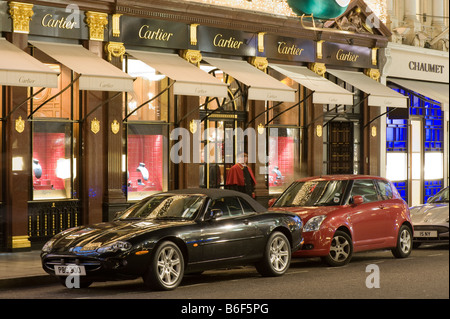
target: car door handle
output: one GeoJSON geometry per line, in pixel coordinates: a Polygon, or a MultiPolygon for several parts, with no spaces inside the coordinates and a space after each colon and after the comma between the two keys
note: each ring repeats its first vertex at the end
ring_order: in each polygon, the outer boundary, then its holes
{"type": "Polygon", "coordinates": [[[386,207],[383,205],[379,205],[380,210],[381,209],[385,209],[386,207]]]}
{"type": "Polygon", "coordinates": [[[243,221],[245,225],[249,225],[250,223],[250,221],[246,219],[246,220],[243,221]]]}

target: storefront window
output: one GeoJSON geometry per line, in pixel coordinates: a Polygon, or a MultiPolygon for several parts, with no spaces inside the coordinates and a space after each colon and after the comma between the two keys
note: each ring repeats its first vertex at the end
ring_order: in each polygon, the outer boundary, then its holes
{"type": "MultiPolygon", "coordinates": [[[[3,133],[3,112],[4,112],[3,108],[4,103],[3,102],[3,86],[0,86],[0,150],[2,151],[2,155],[0,156],[3,156],[3,133]]],[[[0,161],[0,204],[3,200],[3,157],[0,161]]]]}
{"type": "Polygon", "coordinates": [[[272,194],[282,193],[296,178],[295,172],[298,171],[299,167],[300,143],[300,131],[296,128],[269,128],[269,169],[268,173],[269,191],[272,194]]]}
{"type": "Polygon", "coordinates": [[[136,124],[128,124],[127,171],[127,178],[128,200],[139,200],[154,193],[167,190],[168,161],[167,156],[167,127],[160,125],[136,124]]]}
{"type": "Polygon", "coordinates": [[[72,178],[73,166],[71,140],[72,131],[71,124],[67,123],[49,122],[33,122],[33,154],[32,158],[33,200],[72,198],[72,178]]]}

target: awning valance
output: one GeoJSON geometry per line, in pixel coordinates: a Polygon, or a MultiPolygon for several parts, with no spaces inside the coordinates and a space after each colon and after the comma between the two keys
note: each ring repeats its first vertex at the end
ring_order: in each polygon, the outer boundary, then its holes
{"type": "Polygon", "coordinates": [[[322,77],[305,67],[288,65],[270,64],[269,66],[280,73],[307,88],[313,92],[313,103],[320,104],[332,104],[353,105],[353,94],[341,87],[322,77]]]}
{"type": "Polygon", "coordinates": [[[80,75],[79,82],[79,90],[86,90],[105,91],[128,92],[133,91],[133,78],[113,65],[109,63],[80,45],[55,43],[35,41],[29,41],[32,45],[80,75]]]}
{"type": "Polygon", "coordinates": [[[228,85],[211,75],[197,67],[175,54],[153,52],[133,50],[127,50],[127,52],[135,58],[139,60],[175,81],[173,88],[175,94],[179,95],[202,96],[223,98],[227,97],[227,91],[228,85]]]}
{"type": "Polygon", "coordinates": [[[360,72],[347,71],[341,70],[331,70],[327,69],[327,72],[355,87],[367,94],[369,94],[368,101],[368,105],[373,106],[393,107],[400,108],[407,108],[407,97],[400,94],[360,72]]]}
{"type": "Polygon", "coordinates": [[[405,88],[406,89],[416,92],[424,96],[439,102],[442,103],[444,110],[448,112],[449,106],[449,83],[442,83],[422,81],[409,80],[393,78],[388,78],[388,80],[405,88]]]}
{"type": "Polygon", "coordinates": [[[254,67],[247,62],[247,61],[205,57],[204,60],[213,66],[221,70],[235,79],[249,87],[248,92],[248,99],[251,100],[275,101],[282,102],[295,102],[296,98],[295,90],[272,77],[254,67]]]}
{"type": "Polygon", "coordinates": [[[0,85],[11,86],[36,87],[45,87],[56,88],[58,85],[58,72],[50,68],[3,38],[0,38],[0,85]]]}

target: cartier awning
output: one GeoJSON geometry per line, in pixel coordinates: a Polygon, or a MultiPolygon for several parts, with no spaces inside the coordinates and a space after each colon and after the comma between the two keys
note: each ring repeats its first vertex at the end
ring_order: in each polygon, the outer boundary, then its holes
{"type": "Polygon", "coordinates": [[[355,87],[369,95],[368,100],[368,104],[371,106],[393,107],[400,108],[407,108],[407,97],[400,94],[360,72],[356,72],[340,70],[331,70],[327,69],[327,72],[355,87]]]}
{"type": "Polygon", "coordinates": [[[205,57],[204,60],[213,66],[216,67],[234,78],[249,87],[248,92],[248,100],[254,100],[275,101],[282,102],[295,102],[296,98],[295,90],[272,77],[261,71],[247,62],[247,61],[216,58],[205,57]]]}
{"type": "Polygon", "coordinates": [[[392,78],[388,78],[388,80],[404,88],[418,93],[424,96],[439,102],[443,105],[443,109],[448,112],[449,106],[449,83],[442,83],[423,81],[408,80],[402,79],[392,78]]]}
{"type": "Polygon", "coordinates": [[[133,90],[133,78],[108,62],[86,49],[80,45],[54,43],[35,41],[29,41],[32,45],[80,75],[79,82],[79,89],[83,90],[106,91],[129,92],[133,90]]]}
{"type": "Polygon", "coordinates": [[[0,38],[0,85],[11,86],[40,87],[45,87],[56,88],[58,84],[58,72],[53,70],[47,66],[3,38],[0,38]]]}
{"type": "Polygon", "coordinates": [[[353,94],[341,87],[322,77],[305,67],[288,65],[269,64],[270,67],[275,70],[312,91],[313,91],[313,103],[322,104],[332,104],[353,105],[353,94]]]}
{"type": "Polygon", "coordinates": [[[127,50],[127,52],[135,58],[139,60],[175,81],[173,88],[174,94],[178,95],[201,96],[225,98],[227,95],[227,91],[228,85],[175,54],[162,53],[145,51],[127,50]]]}

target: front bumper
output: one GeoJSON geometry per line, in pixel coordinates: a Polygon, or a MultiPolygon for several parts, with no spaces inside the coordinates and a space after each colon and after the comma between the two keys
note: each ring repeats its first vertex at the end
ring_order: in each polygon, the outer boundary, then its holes
{"type": "Polygon", "coordinates": [[[421,225],[414,225],[414,234],[413,241],[417,243],[444,243],[449,241],[449,229],[448,225],[430,225],[425,224],[421,225]],[[422,232],[436,232],[438,236],[428,237],[419,237],[418,234],[422,232]]]}
{"type": "Polygon", "coordinates": [[[317,257],[324,256],[328,255],[330,248],[331,242],[334,232],[332,229],[327,228],[312,232],[303,232],[304,242],[300,250],[293,253],[293,257],[317,257]]]}
{"type": "Polygon", "coordinates": [[[55,275],[55,266],[62,265],[73,265],[84,266],[86,273],[85,277],[95,281],[112,280],[133,279],[143,275],[148,267],[148,261],[144,256],[128,255],[104,257],[94,256],[87,256],[71,254],[43,254],[41,257],[43,270],[51,275],[55,275]]]}

